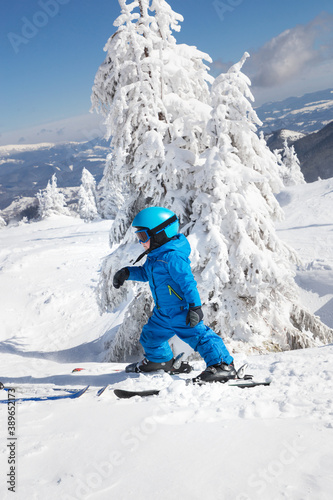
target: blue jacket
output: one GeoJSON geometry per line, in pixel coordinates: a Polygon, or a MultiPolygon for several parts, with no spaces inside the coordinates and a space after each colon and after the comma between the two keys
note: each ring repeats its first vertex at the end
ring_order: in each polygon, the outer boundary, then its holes
{"type": "Polygon", "coordinates": [[[136,266],[128,267],[130,273],[129,280],[149,282],[151,290],[156,306],[160,308],[165,308],[177,306],[182,306],[186,309],[190,303],[200,307],[201,302],[196,283],[191,270],[189,257],[191,250],[190,245],[184,235],[179,234],[172,239],[158,248],[153,250],[149,253],[143,266],[136,266]]]}

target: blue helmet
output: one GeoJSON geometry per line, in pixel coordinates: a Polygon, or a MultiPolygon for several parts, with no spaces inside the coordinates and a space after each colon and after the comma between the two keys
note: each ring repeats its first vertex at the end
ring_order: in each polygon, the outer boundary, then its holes
{"type": "Polygon", "coordinates": [[[133,220],[132,226],[140,230],[147,230],[148,238],[146,239],[153,238],[157,242],[164,242],[177,234],[179,227],[179,222],[177,217],[171,210],[161,207],[148,207],[139,212],[133,220]]]}

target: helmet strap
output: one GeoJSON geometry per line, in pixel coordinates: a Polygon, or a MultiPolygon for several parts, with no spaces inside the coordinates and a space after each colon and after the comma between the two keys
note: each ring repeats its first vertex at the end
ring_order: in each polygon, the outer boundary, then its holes
{"type": "Polygon", "coordinates": [[[171,239],[166,236],[166,234],[164,238],[160,238],[160,242],[158,236],[155,240],[155,235],[159,235],[157,234],[160,233],[167,227],[178,220],[176,215],[173,215],[173,216],[166,220],[162,223],[154,228],[150,230],[149,228],[148,233],[151,237],[150,239],[151,243],[150,248],[141,254],[140,253],[139,257],[132,263],[135,264],[138,262],[145,256],[153,250],[161,246],[165,243],[171,239]]]}
{"type": "Polygon", "coordinates": [[[150,249],[147,249],[146,251],[139,255],[139,257],[133,262],[132,260],[131,263],[136,264],[138,262],[146,255],[150,252],[150,249]]]}
{"type": "Polygon", "coordinates": [[[166,220],[165,221],[154,228],[150,230],[149,229],[149,234],[154,235],[160,232],[167,227],[172,224],[172,223],[177,221],[177,217],[178,216],[174,215],[173,216],[166,220]]]}

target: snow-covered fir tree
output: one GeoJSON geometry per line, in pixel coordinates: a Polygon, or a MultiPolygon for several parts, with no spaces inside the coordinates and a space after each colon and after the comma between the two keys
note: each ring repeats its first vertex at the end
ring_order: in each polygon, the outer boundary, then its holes
{"type": "Polygon", "coordinates": [[[293,145],[289,146],[287,139],[285,139],[282,152],[281,153],[281,161],[285,168],[285,172],[283,176],[283,182],[285,186],[290,186],[300,184],[304,184],[305,180],[300,166],[300,162],[298,158],[293,145]]]}
{"type": "Polygon", "coordinates": [[[233,347],[243,350],[245,345],[255,349],[277,349],[310,345],[326,340],[332,332],[301,308],[296,297],[296,288],[293,281],[293,264],[297,259],[293,252],[280,241],[274,230],[274,222],[283,215],[273,193],[282,189],[281,169],[262,136],[258,137],[255,127],[261,123],[251,105],[250,81],[241,71],[248,54],[227,72],[216,79],[209,94],[207,84],[209,78],[202,58],[209,59],[195,48],[177,45],[171,31],[179,28],[179,19],[164,0],[127,2],[119,0],[123,12],[115,23],[118,29],[106,45],[107,57],[96,76],[92,99],[94,109],[99,108],[105,115],[109,134],[111,138],[113,179],[127,189],[123,207],[119,211],[110,234],[110,244],[121,243],[104,262],[98,290],[101,311],[111,310],[125,300],[128,304],[123,322],[109,351],[109,359],[124,359],[138,347],[138,338],[151,310],[152,302],[146,285],[127,283],[117,292],[112,286],[112,277],[116,270],[130,264],[141,251],[134,243],[130,225],[137,212],[146,206],[163,205],[177,213],[193,248],[192,262],[202,298],[206,306],[206,322],[230,341],[233,347]]]}
{"type": "MultiPolygon", "coordinates": [[[[258,136],[257,131],[257,126],[261,126],[262,124],[251,104],[255,100],[250,89],[251,81],[241,70],[249,55],[246,51],[241,60],[230,68],[226,73],[222,73],[214,82],[214,89],[218,89],[218,101],[215,101],[214,107],[223,107],[225,115],[225,123],[221,124],[224,132],[230,137],[232,146],[237,150],[240,160],[244,166],[262,174],[267,180],[272,191],[276,193],[280,191],[282,185],[275,156],[270,150],[267,145],[263,135],[258,136]]],[[[272,214],[274,217],[274,212],[280,210],[278,204],[273,200],[273,196],[270,196],[270,202],[273,210],[272,214]]]]}
{"type": "MultiPolygon", "coordinates": [[[[291,344],[308,345],[311,334],[307,333],[303,336],[294,323],[296,307],[300,307],[297,297],[297,288],[294,281],[293,263],[297,261],[295,253],[278,238],[273,223],[283,215],[271,189],[280,190],[279,170],[274,157],[261,137],[256,136],[256,125],[260,123],[250,103],[252,96],[249,88],[250,80],[240,71],[248,55],[246,53],[241,61],[215,80],[211,90],[212,108],[208,129],[212,139],[211,146],[202,156],[202,164],[195,176],[195,193],[192,216],[194,223],[189,237],[193,250],[193,268],[197,277],[201,297],[205,306],[206,320],[218,333],[232,339],[227,341],[237,350],[239,341],[246,341],[249,347],[263,350],[267,348],[273,349],[288,348],[291,344]]],[[[326,340],[320,327],[313,332],[320,340],[326,340]]]]}
{"type": "Polygon", "coordinates": [[[96,182],[92,174],[85,168],[83,168],[81,178],[81,183],[78,194],[79,198],[78,207],[79,213],[81,218],[88,221],[98,218],[97,202],[96,195],[96,182]]]}
{"type": "MultiPolygon", "coordinates": [[[[131,223],[137,212],[149,205],[161,205],[176,211],[182,222],[188,222],[188,203],[191,191],[189,180],[199,155],[207,146],[206,122],[210,111],[208,82],[213,81],[203,60],[210,60],[209,56],[192,47],[177,44],[171,31],[179,31],[182,17],[174,12],[165,0],[139,0],[132,2],[120,0],[121,14],[114,23],[118,30],[110,37],[105,47],[108,56],[96,74],[92,95],[92,108],[104,114],[106,118],[107,136],[111,136],[111,148],[112,160],[107,163],[102,181],[105,186],[117,184],[122,190],[123,203],[118,209],[110,233],[110,244],[122,243],[104,263],[99,288],[100,303],[103,310],[117,305],[126,296],[126,286],[119,294],[110,286],[114,272],[121,266],[128,265],[134,255],[140,254],[140,247],[131,245],[134,240],[131,223]]],[[[151,304],[151,297],[144,293],[138,293],[141,310],[148,310],[151,304]]],[[[141,325],[133,325],[138,337],[141,325]]],[[[118,193],[114,205],[118,205],[120,198],[118,193]]],[[[106,203],[112,204],[110,197],[106,203]]],[[[134,288],[139,291],[139,284],[134,288]]]]}
{"type": "Polygon", "coordinates": [[[128,3],[124,0],[119,0],[121,14],[114,23],[118,30],[108,39],[105,49],[108,55],[96,74],[92,95],[92,108],[106,116],[107,137],[111,137],[111,148],[113,159],[107,166],[103,176],[112,178],[127,189],[123,205],[118,212],[110,234],[111,242],[120,242],[137,212],[152,202],[176,209],[181,219],[185,218],[185,202],[189,188],[187,181],[189,171],[196,161],[196,157],[205,147],[205,121],[210,110],[203,105],[209,102],[209,91],[207,82],[212,80],[202,59],[211,59],[195,48],[177,44],[171,30],[179,30],[182,17],[174,12],[165,0],[138,0],[128,3]]]}
{"type": "Polygon", "coordinates": [[[71,215],[66,205],[64,196],[57,187],[57,181],[56,174],[53,174],[52,178],[48,182],[46,189],[37,193],[38,207],[38,213],[40,218],[43,219],[51,216],[52,215],[71,215]]]}

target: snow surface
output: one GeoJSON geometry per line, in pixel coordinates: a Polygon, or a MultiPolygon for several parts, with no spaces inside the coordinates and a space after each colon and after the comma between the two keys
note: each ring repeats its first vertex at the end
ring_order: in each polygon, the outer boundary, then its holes
{"type": "Polygon", "coordinates": [[[278,199],[284,210],[286,219],[278,225],[278,233],[281,238],[296,250],[302,262],[297,271],[296,281],[301,288],[300,292],[303,304],[313,313],[319,316],[324,323],[333,328],[333,200],[333,178],[307,184],[302,184],[286,190],[278,195],[278,199]]]}
{"type": "MultiPolygon", "coordinates": [[[[248,372],[260,380],[272,379],[271,386],[243,390],[216,384],[203,387],[187,387],[183,378],[166,375],[134,375],[129,378],[121,371],[123,363],[103,363],[104,352],[122,318],[122,307],[113,314],[100,315],[93,295],[102,259],[109,252],[108,241],[109,221],[88,223],[69,217],[53,217],[36,223],[5,227],[0,232],[0,381],[16,388],[16,396],[58,393],[55,389],[91,385],[81,399],[22,403],[16,405],[15,494],[8,490],[8,405],[0,405],[0,499],[57,500],[65,499],[122,500],[168,499],[200,500],[211,497],[221,500],[331,500],[333,488],[333,425],[332,415],[333,345],[304,350],[253,356],[235,355],[236,366],[249,362],[248,372]],[[135,388],[162,388],[161,395],[145,399],[117,400],[110,387],[135,388]],[[106,384],[110,386],[100,397],[96,396],[97,388],[106,384]],[[85,368],[81,372],[71,373],[74,367],[85,368]]],[[[290,187],[278,196],[287,218],[278,225],[279,235],[299,252],[302,262],[296,274],[304,305],[332,327],[333,279],[333,249],[332,214],[333,178],[311,184],[290,187]]],[[[195,370],[203,370],[203,363],[196,361],[195,370]]],[[[7,393],[0,390],[0,399],[7,399],[7,393]]]]}

